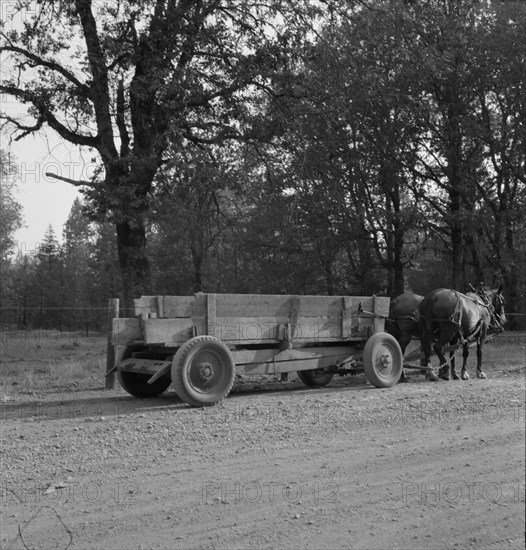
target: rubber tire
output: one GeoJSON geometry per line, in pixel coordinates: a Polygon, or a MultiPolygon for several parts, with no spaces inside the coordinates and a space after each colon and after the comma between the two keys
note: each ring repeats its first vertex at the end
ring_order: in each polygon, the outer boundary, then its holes
{"type": "Polygon", "coordinates": [[[403,356],[397,340],[391,335],[387,333],[381,332],[372,335],[366,342],[363,353],[363,359],[364,371],[370,383],[377,387],[385,388],[394,386],[399,380],[401,376],[403,367],[403,356]],[[389,356],[390,366],[380,368],[378,363],[384,353],[389,356]]]}
{"type": "Polygon", "coordinates": [[[322,373],[316,374],[316,369],[311,370],[307,370],[297,371],[297,375],[301,382],[307,386],[312,388],[319,387],[323,387],[330,383],[335,373],[322,373]]]}
{"type": "Polygon", "coordinates": [[[160,395],[170,386],[171,382],[169,376],[164,376],[158,379],[151,384],[147,383],[148,379],[153,375],[149,374],[138,373],[123,371],[117,371],[117,377],[124,390],[134,397],[144,398],[145,397],[156,397],[160,395]]]}
{"type": "Polygon", "coordinates": [[[173,387],[178,396],[187,404],[199,407],[215,405],[224,399],[231,391],[235,376],[235,365],[232,354],[227,346],[215,337],[206,335],[195,337],[185,342],[178,350],[173,358],[171,371],[173,387]],[[206,382],[202,382],[202,387],[197,387],[196,382],[201,382],[197,377],[197,363],[193,361],[200,356],[208,360],[207,364],[213,367],[212,376],[218,375],[218,379],[212,388],[205,388],[206,382]],[[209,364],[212,359],[214,365],[209,364]],[[194,380],[191,379],[194,374],[194,380]]]}

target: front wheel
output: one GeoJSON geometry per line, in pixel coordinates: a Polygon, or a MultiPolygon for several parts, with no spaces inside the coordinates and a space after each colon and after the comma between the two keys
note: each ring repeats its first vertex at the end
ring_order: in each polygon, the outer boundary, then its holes
{"type": "Polygon", "coordinates": [[[370,383],[377,387],[391,387],[398,382],[402,373],[403,363],[403,356],[399,345],[396,339],[392,336],[386,333],[381,332],[372,335],[366,342],[363,353],[363,362],[365,374],[370,383]]]}
{"type": "Polygon", "coordinates": [[[297,375],[301,382],[303,382],[306,386],[314,388],[315,387],[323,387],[327,385],[332,379],[334,375],[333,373],[324,372],[323,370],[315,369],[307,370],[297,371],[297,375]]]}
{"type": "Polygon", "coordinates": [[[171,369],[172,383],[175,391],[180,398],[189,405],[198,406],[210,406],[219,402],[228,395],[233,385],[235,373],[235,364],[231,353],[228,347],[218,339],[211,336],[199,336],[191,339],[181,346],[174,356],[171,369]]]}

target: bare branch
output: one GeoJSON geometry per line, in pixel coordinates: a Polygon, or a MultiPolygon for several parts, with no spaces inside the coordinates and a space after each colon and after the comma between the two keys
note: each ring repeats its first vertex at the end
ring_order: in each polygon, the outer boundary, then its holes
{"type": "Polygon", "coordinates": [[[36,123],[30,126],[22,124],[14,118],[4,114],[0,114],[0,118],[3,119],[16,126],[17,129],[24,131],[20,135],[15,138],[14,137],[14,141],[18,141],[30,134],[37,131],[42,127],[44,120],[42,116],[39,116],[36,123]]]}
{"type": "Polygon", "coordinates": [[[52,178],[69,183],[75,186],[82,186],[95,187],[101,184],[98,182],[91,182],[84,180],[75,180],[58,175],[50,172],[46,172],[45,175],[52,178]]]}
{"type": "MultiPolygon", "coordinates": [[[[18,98],[23,102],[32,104],[39,112],[39,120],[42,119],[42,122],[46,122],[62,137],[68,141],[77,145],[83,145],[98,148],[99,144],[98,137],[89,136],[77,133],[71,130],[58,120],[47,105],[43,98],[39,97],[36,93],[13,86],[0,85],[0,92],[8,94],[18,98]]],[[[24,126],[18,123],[17,127],[25,131],[26,135],[39,129],[42,124],[37,122],[34,127],[24,126]]],[[[8,117],[2,113],[1,118],[8,119],[8,117]]]]}

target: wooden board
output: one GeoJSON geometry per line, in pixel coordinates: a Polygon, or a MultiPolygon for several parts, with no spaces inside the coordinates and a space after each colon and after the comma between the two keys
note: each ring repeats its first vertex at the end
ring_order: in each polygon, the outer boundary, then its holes
{"type": "Polygon", "coordinates": [[[140,319],[136,318],[115,318],[112,323],[112,344],[116,346],[121,346],[131,342],[141,340],[142,338],[140,319]]]}
{"type": "Polygon", "coordinates": [[[191,296],[144,296],[138,299],[134,300],[135,312],[136,316],[143,315],[147,317],[151,314],[155,314],[160,318],[186,318],[196,316],[204,316],[206,313],[206,294],[198,294],[191,296]]]}
{"type": "Polygon", "coordinates": [[[308,342],[315,343],[319,341],[337,341],[342,339],[341,328],[341,321],[339,317],[297,317],[294,323],[289,323],[289,317],[239,317],[235,318],[225,317],[217,317],[214,325],[208,327],[212,330],[209,334],[218,338],[227,343],[264,343],[268,342],[277,343],[285,341],[286,325],[290,324],[291,342],[308,342]]]}
{"type": "MultiPolygon", "coordinates": [[[[288,341],[286,335],[287,318],[284,318],[282,323],[276,322],[276,318],[226,318],[220,317],[213,323],[209,323],[206,317],[192,319],[144,319],[143,324],[142,338],[146,344],[181,344],[193,336],[210,335],[232,346],[238,345],[261,344],[277,344],[288,341]]],[[[290,325],[293,344],[350,341],[362,341],[368,338],[372,333],[371,323],[355,325],[350,336],[342,336],[341,329],[341,318],[305,318],[299,317],[295,324],[290,325]]],[[[129,341],[137,340],[133,338],[129,341]]]]}
{"type": "Polygon", "coordinates": [[[179,319],[144,319],[142,329],[144,342],[147,344],[176,344],[180,345],[190,339],[193,334],[193,323],[192,319],[184,318],[179,319]]]}

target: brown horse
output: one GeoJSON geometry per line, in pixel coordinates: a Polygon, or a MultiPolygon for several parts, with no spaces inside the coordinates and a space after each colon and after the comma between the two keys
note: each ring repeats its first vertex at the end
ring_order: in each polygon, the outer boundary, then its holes
{"type": "MultiPolygon", "coordinates": [[[[388,319],[386,325],[386,330],[398,340],[403,356],[408,345],[412,339],[421,339],[418,307],[424,296],[407,291],[391,300],[388,319]]],[[[436,375],[431,371],[427,371],[426,373],[428,380],[437,380],[436,375]]],[[[399,382],[407,382],[407,377],[402,369],[402,375],[399,382]]]]}
{"type": "MultiPolygon", "coordinates": [[[[460,377],[464,380],[470,379],[466,370],[466,364],[469,353],[469,344],[473,342],[477,343],[477,378],[487,378],[481,368],[482,358],[482,347],[488,333],[492,332],[501,332],[506,321],[504,309],[504,300],[501,286],[498,290],[482,291],[478,293],[472,292],[463,294],[454,290],[441,288],[431,292],[421,301],[418,307],[420,318],[420,327],[426,363],[429,363],[432,346],[438,356],[440,361],[439,377],[445,380],[450,380],[449,366],[444,355],[444,348],[448,345],[461,344],[463,349],[463,364],[460,377]]],[[[455,366],[454,351],[450,351],[451,374],[454,380],[459,379],[455,366]]]]}

